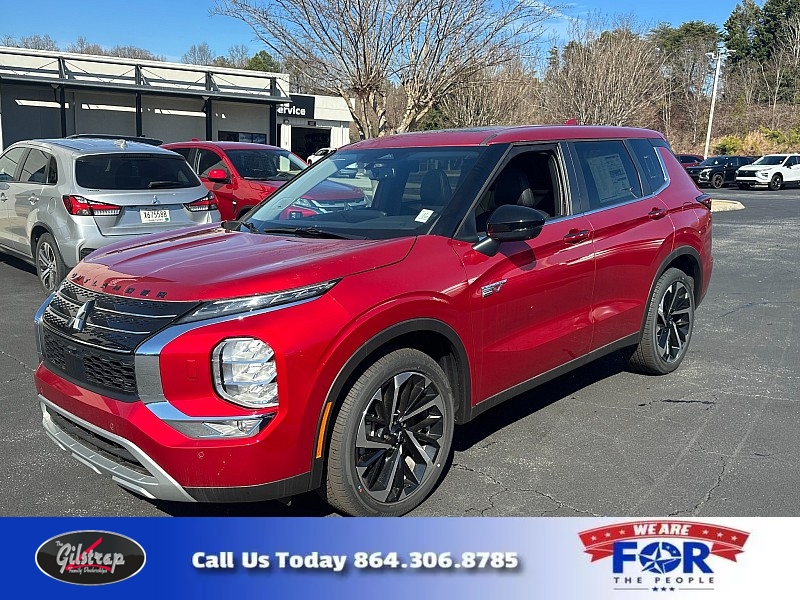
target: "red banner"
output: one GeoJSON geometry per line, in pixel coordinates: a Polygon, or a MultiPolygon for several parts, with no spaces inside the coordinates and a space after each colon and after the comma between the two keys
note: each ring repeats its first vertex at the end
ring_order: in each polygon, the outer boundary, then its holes
{"type": "Polygon", "coordinates": [[[743,552],[743,547],[749,536],[747,532],[712,524],[694,522],[667,520],[649,520],[651,521],[628,522],[596,528],[578,533],[586,552],[592,556],[592,562],[612,555],[614,542],[621,541],[652,538],[681,538],[698,540],[711,543],[711,553],[735,562],[737,554],[743,552]]]}

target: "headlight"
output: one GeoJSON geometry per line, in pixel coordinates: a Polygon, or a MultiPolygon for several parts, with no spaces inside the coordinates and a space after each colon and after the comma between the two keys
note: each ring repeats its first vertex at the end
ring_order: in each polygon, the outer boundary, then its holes
{"type": "Polygon", "coordinates": [[[278,406],[278,385],[276,381],[276,368],[273,349],[266,343],[256,338],[230,338],[217,345],[212,352],[212,368],[216,391],[224,398],[243,407],[258,409],[278,406]]]}
{"type": "Polygon", "coordinates": [[[770,171],[766,170],[762,171],[759,171],[758,174],[759,176],[764,177],[765,177],[769,175],[770,171]]]}
{"type": "Polygon", "coordinates": [[[700,175],[704,175],[707,176],[710,174],[711,170],[712,169],[703,169],[702,171],[701,169],[700,175]]]}
{"type": "Polygon", "coordinates": [[[340,280],[333,280],[321,283],[285,291],[233,299],[213,301],[205,303],[195,310],[178,320],[179,323],[184,323],[243,313],[248,313],[267,308],[313,298],[322,295],[333,287],[340,280]]]}

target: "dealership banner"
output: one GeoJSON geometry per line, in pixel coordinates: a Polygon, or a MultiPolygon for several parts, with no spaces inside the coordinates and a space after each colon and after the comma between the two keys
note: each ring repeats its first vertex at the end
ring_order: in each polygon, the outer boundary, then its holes
{"type": "Polygon", "coordinates": [[[22,518],[0,518],[3,537],[0,559],[8,576],[16,580],[25,598],[215,598],[305,598],[322,594],[331,599],[379,598],[385,600],[429,597],[466,599],[477,598],[597,599],[796,598],[794,539],[800,539],[800,518],[761,518],[637,519],[625,518],[412,518],[382,519],[322,518],[22,518]]]}

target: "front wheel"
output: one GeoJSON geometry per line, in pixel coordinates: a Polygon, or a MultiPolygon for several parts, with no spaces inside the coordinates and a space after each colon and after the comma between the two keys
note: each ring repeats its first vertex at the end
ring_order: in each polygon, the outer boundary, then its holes
{"type": "Polygon", "coordinates": [[[454,426],[454,402],[450,384],[441,368],[431,357],[420,351],[406,348],[394,351],[373,363],[357,380],[345,397],[333,426],[326,465],[326,480],[320,491],[325,500],[336,509],[353,516],[399,516],[415,508],[428,496],[440,479],[451,449],[454,426]]]}
{"type": "Polygon", "coordinates": [[[647,313],[642,338],[629,357],[629,365],[635,370],[649,374],[664,374],[674,371],[679,365],[687,352],[693,329],[695,303],[693,278],[676,268],[670,268],[661,275],[655,286],[647,307],[647,313]]]}
{"type": "Polygon", "coordinates": [[[714,175],[711,181],[712,188],[719,189],[724,185],[724,179],[723,175],[718,173],[714,175]]]}
{"type": "Polygon", "coordinates": [[[773,191],[780,190],[783,184],[783,179],[781,174],[777,173],[770,179],[769,185],[769,189],[773,191]]]}
{"type": "Polygon", "coordinates": [[[36,258],[35,258],[37,273],[41,284],[45,292],[48,294],[52,293],[67,274],[67,268],[61,256],[53,236],[49,233],[44,233],[38,239],[36,245],[36,258]]]}

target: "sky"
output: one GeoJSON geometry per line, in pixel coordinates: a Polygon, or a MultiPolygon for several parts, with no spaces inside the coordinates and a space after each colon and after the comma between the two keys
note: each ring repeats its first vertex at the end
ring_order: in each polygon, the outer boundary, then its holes
{"type": "MultiPolygon", "coordinates": [[[[216,55],[226,55],[229,48],[238,45],[246,45],[253,54],[264,48],[248,25],[239,19],[211,14],[215,0],[71,0],[35,0],[31,3],[2,0],[3,6],[0,22],[0,37],[8,35],[16,39],[33,35],[49,35],[63,50],[82,36],[90,43],[107,48],[130,45],[145,49],[172,62],[179,62],[192,45],[207,43],[216,55]]],[[[580,18],[594,11],[606,14],[631,14],[640,22],[654,25],[664,21],[676,26],[686,21],[701,20],[722,26],[737,4],[738,0],[595,0],[582,0],[566,5],[561,12],[569,18],[580,18]]],[[[566,31],[565,19],[551,23],[553,34],[566,31]]]]}

